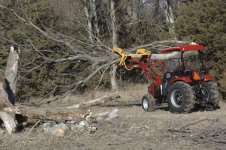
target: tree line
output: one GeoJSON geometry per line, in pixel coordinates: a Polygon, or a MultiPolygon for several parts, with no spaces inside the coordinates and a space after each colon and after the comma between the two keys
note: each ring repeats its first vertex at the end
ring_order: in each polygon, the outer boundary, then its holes
{"type": "MultiPolygon", "coordinates": [[[[10,44],[19,47],[20,63],[18,78],[18,100],[23,100],[32,97],[47,97],[53,95],[62,95],[70,90],[75,93],[82,92],[87,89],[108,88],[110,80],[107,73],[111,68],[110,66],[114,56],[111,53],[111,47],[116,46],[127,49],[157,41],[173,39],[191,41],[201,44],[207,47],[207,66],[212,69],[211,74],[213,74],[218,82],[222,93],[226,90],[225,76],[226,60],[225,42],[226,38],[226,3],[224,0],[77,0],[79,1],[70,0],[0,0],[0,55],[1,59],[0,64],[0,69],[4,69],[9,51],[10,44]]],[[[120,76],[126,73],[119,68],[120,76]]]]}

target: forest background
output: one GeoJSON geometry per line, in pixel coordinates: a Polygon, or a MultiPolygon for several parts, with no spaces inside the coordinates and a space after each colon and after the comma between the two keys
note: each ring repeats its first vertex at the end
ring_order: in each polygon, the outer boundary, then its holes
{"type": "MultiPolygon", "coordinates": [[[[23,101],[33,97],[40,97],[45,98],[51,96],[61,95],[71,91],[75,94],[91,90],[102,90],[110,87],[109,71],[111,70],[112,58],[111,50],[114,45],[126,49],[130,49],[142,45],[151,43],[155,41],[172,40],[192,41],[203,45],[207,48],[206,52],[207,56],[207,65],[211,70],[210,72],[215,78],[218,83],[220,91],[224,98],[226,97],[226,0],[0,0],[0,69],[5,70],[10,44],[19,48],[19,70],[18,74],[17,101],[23,101]]],[[[137,70],[130,72],[118,67],[117,72],[117,79],[119,83],[134,82],[141,82],[141,72],[137,70]]]]}

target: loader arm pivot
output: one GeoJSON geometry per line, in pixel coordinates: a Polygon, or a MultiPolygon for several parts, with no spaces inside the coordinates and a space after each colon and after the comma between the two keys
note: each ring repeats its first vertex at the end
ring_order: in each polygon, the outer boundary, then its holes
{"type": "MultiPolygon", "coordinates": [[[[144,49],[137,49],[136,53],[134,54],[132,54],[120,48],[113,48],[112,53],[117,53],[121,58],[119,64],[119,66],[125,67],[127,70],[131,70],[135,68],[140,68],[147,78],[152,82],[150,87],[159,87],[162,83],[162,79],[163,77],[161,73],[162,72],[164,71],[164,64],[162,60],[152,60],[151,58],[152,52],[148,50],[144,49]]],[[[153,96],[155,95],[154,91],[153,93],[152,92],[153,96]]]]}

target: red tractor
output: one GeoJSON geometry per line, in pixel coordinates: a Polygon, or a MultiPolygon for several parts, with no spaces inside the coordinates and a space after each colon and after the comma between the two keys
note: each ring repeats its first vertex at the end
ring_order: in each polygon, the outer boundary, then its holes
{"type": "Polygon", "coordinates": [[[149,52],[142,50],[146,53],[135,54],[128,54],[123,56],[123,64],[128,70],[135,68],[141,68],[151,83],[148,89],[148,94],[145,95],[142,100],[142,108],[146,111],[154,111],[157,106],[161,106],[162,104],[167,103],[170,111],[176,113],[188,113],[192,111],[196,106],[200,106],[209,110],[214,110],[219,108],[219,102],[217,86],[213,79],[209,74],[204,62],[204,52],[205,48],[200,45],[186,45],[184,46],[180,46],[163,49],[159,51],[159,54],[152,54],[149,52]],[[135,56],[140,55],[140,58],[135,56]]]}

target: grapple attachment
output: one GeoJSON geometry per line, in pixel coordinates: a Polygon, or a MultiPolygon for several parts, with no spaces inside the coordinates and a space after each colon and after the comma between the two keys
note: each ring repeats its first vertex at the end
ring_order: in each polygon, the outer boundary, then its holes
{"type": "Polygon", "coordinates": [[[119,64],[120,66],[124,66],[126,65],[125,61],[129,58],[133,59],[134,60],[139,61],[143,58],[149,58],[151,55],[151,51],[144,49],[137,49],[136,53],[134,54],[132,54],[120,48],[113,48],[112,51],[112,53],[116,53],[121,56],[121,58],[119,64]]]}

